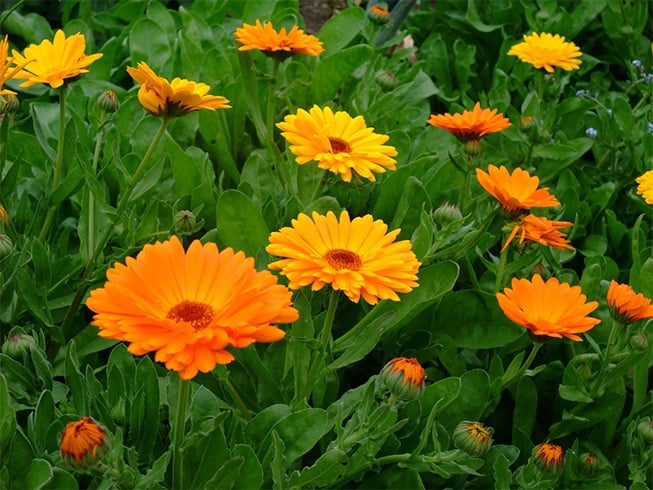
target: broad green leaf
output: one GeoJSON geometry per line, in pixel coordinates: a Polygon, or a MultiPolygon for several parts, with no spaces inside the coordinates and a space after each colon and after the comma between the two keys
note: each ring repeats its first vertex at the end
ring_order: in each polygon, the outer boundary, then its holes
{"type": "Polygon", "coordinates": [[[0,454],[4,454],[3,450],[15,434],[16,426],[16,419],[14,410],[11,405],[9,391],[7,385],[7,380],[4,374],[0,371],[0,454]]]}
{"type": "Polygon", "coordinates": [[[251,447],[243,444],[237,444],[232,449],[229,456],[233,458],[238,457],[243,459],[243,461],[238,478],[233,488],[260,488],[263,482],[263,469],[256,455],[251,447]]]}
{"type": "Polygon", "coordinates": [[[26,480],[27,488],[38,490],[45,488],[54,478],[53,469],[49,462],[43,459],[39,458],[32,460],[27,473],[26,480]]]}
{"type": "Polygon", "coordinates": [[[357,68],[372,57],[374,52],[372,48],[366,45],[358,45],[340,50],[327,57],[322,58],[320,62],[315,69],[311,84],[313,99],[316,104],[321,104],[335,97],[337,92],[349,79],[357,68]]]}
{"type": "Polygon", "coordinates": [[[249,257],[254,257],[259,249],[267,244],[270,231],[259,210],[251,200],[246,195],[239,191],[231,189],[224,192],[219,198],[216,209],[216,216],[218,235],[225,246],[232,247],[237,251],[241,250],[249,257]]]}
{"type": "Polygon", "coordinates": [[[327,56],[344,48],[361,32],[365,18],[365,11],[356,5],[343,10],[336,15],[330,18],[321,28],[317,36],[322,41],[325,51],[321,56],[327,56]]]}
{"type": "Polygon", "coordinates": [[[309,408],[291,414],[284,418],[274,425],[273,430],[277,432],[283,441],[285,447],[285,451],[284,455],[286,464],[288,465],[311,449],[331,428],[326,411],[321,409],[309,408]]]}
{"type": "Polygon", "coordinates": [[[131,66],[136,67],[138,62],[145,61],[151,69],[160,76],[172,79],[172,65],[170,61],[173,57],[173,53],[171,41],[168,35],[160,25],[152,19],[146,18],[141,18],[131,26],[129,33],[129,46],[131,58],[131,66]]]}
{"type": "Polygon", "coordinates": [[[296,471],[291,475],[289,484],[294,487],[300,488],[315,487],[321,487],[333,485],[344,472],[346,467],[344,463],[347,461],[347,454],[343,451],[339,449],[331,449],[323,454],[313,465],[302,469],[301,472],[296,471]]]}

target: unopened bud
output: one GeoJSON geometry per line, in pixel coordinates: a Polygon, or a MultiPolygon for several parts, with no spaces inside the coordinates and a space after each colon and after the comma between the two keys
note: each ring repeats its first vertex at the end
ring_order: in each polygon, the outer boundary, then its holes
{"type": "Polygon", "coordinates": [[[390,13],[386,6],[388,5],[383,2],[381,2],[370,7],[369,13],[369,17],[370,21],[377,25],[385,25],[389,20],[390,13]]]}
{"type": "Polygon", "coordinates": [[[564,450],[560,445],[549,443],[543,443],[538,445],[533,449],[532,456],[533,456],[535,465],[542,471],[548,473],[555,473],[561,471],[565,463],[564,450]]]}
{"type": "Polygon", "coordinates": [[[638,424],[637,429],[638,432],[644,441],[649,444],[653,444],[653,421],[648,420],[644,420],[638,424]]]}
{"type": "Polygon", "coordinates": [[[383,90],[390,91],[394,89],[397,86],[398,82],[397,78],[395,74],[389,70],[385,69],[381,69],[376,72],[375,77],[376,82],[383,90]]]}
{"type": "Polygon", "coordinates": [[[193,231],[195,227],[196,223],[196,217],[193,212],[187,210],[183,210],[176,213],[174,217],[174,223],[175,230],[181,233],[189,233],[193,231]]]}
{"type": "Polygon", "coordinates": [[[20,102],[15,94],[7,94],[0,96],[0,114],[13,114],[19,111],[20,106],[20,102]]]}
{"type": "Polygon", "coordinates": [[[637,334],[633,335],[630,339],[630,344],[632,348],[640,352],[646,352],[648,349],[648,335],[646,332],[641,334],[637,334]]]}
{"type": "Polygon", "coordinates": [[[425,372],[423,368],[415,358],[409,358],[399,357],[391,360],[384,366],[380,373],[381,380],[393,395],[403,401],[411,401],[420,398],[424,390],[425,384],[425,372]]]}
{"type": "Polygon", "coordinates": [[[116,93],[110,90],[106,90],[98,97],[97,102],[98,106],[106,113],[113,113],[117,111],[119,107],[119,102],[118,97],[116,93]]]}
{"type": "Polygon", "coordinates": [[[464,144],[463,151],[468,155],[474,157],[480,156],[483,150],[480,140],[473,139],[468,141],[464,144]]]}
{"type": "Polygon", "coordinates": [[[533,128],[537,125],[537,123],[536,119],[532,116],[525,116],[520,119],[520,120],[519,124],[521,129],[525,131],[528,131],[533,128]]]}
{"type": "Polygon", "coordinates": [[[4,224],[9,224],[10,220],[10,217],[7,211],[4,206],[0,203],[0,222],[4,224]]]}
{"type": "Polygon", "coordinates": [[[36,342],[32,336],[24,333],[19,330],[12,333],[11,332],[2,346],[1,351],[4,354],[16,359],[22,359],[24,355],[29,355],[31,347],[36,345],[36,342]]]}
{"type": "Polygon", "coordinates": [[[457,205],[452,204],[448,202],[445,202],[433,211],[433,218],[436,223],[440,225],[445,225],[457,221],[461,220],[463,217],[462,213],[460,209],[457,205]]]}
{"type": "Polygon", "coordinates": [[[107,448],[106,430],[92,419],[89,417],[83,417],[77,421],[70,422],[66,425],[61,436],[60,448],[62,457],[66,463],[76,467],[87,467],[93,464],[104,452],[107,448]]]}
{"type": "Polygon", "coordinates": [[[584,473],[589,474],[594,473],[597,468],[599,463],[598,458],[596,454],[591,452],[587,452],[589,453],[584,453],[579,456],[579,462],[580,470],[584,473]]]}
{"type": "Polygon", "coordinates": [[[0,233],[0,258],[12,253],[14,249],[14,245],[11,239],[5,234],[0,233]]]}
{"type": "Polygon", "coordinates": [[[484,456],[489,450],[493,442],[492,436],[493,434],[493,429],[479,422],[469,421],[462,421],[457,426],[453,434],[454,445],[458,448],[466,452],[471,456],[480,457],[484,456]]]}

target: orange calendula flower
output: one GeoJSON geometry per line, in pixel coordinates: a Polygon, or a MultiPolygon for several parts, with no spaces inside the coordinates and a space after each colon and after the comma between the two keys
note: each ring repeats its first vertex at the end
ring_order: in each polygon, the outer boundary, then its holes
{"type": "Polygon", "coordinates": [[[587,316],[599,306],[597,301],[586,302],[586,297],[579,286],[571,286],[566,283],[560,283],[557,278],[550,278],[545,283],[539,274],[535,274],[531,280],[512,278],[512,289],[506,287],[503,293],[496,294],[499,305],[509,319],[527,329],[534,335],[559,338],[566,337],[575,341],[582,341],[581,337],[575,334],[588,331],[598,324],[601,320],[587,316]]]}
{"type": "Polygon", "coordinates": [[[384,366],[380,373],[380,378],[392,394],[398,398],[405,401],[409,401],[417,399],[422,395],[425,385],[426,373],[416,358],[411,358],[399,357],[391,360],[384,366]]]}
{"type": "Polygon", "coordinates": [[[317,37],[307,34],[295,24],[288,33],[284,27],[278,32],[274,29],[271,22],[265,22],[263,25],[260,20],[256,20],[256,25],[250,25],[246,23],[235,31],[235,39],[243,45],[238,48],[240,51],[255,50],[259,50],[268,55],[277,57],[281,59],[297,54],[316,56],[324,51],[322,43],[317,37]]]}
{"type": "Polygon", "coordinates": [[[65,82],[72,81],[88,71],[87,67],[95,61],[103,56],[102,52],[85,56],[85,35],[78,33],[67,37],[61,29],[56,31],[53,42],[47,39],[36,45],[32,44],[25,49],[23,56],[14,49],[13,53],[15,65],[25,67],[14,76],[19,79],[27,79],[20,85],[26,87],[41,83],[46,84],[55,89],[63,86],[65,82]]]}
{"type": "Polygon", "coordinates": [[[617,283],[616,281],[612,280],[609,287],[607,295],[607,303],[611,314],[616,321],[623,324],[629,324],[646,319],[653,318],[653,305],[651,305],[651,300],[647,298],[640,293],[636,293],[630,285],[617,283]]]}
{"type": "Polygon", "coordinates": [[[318,162],[318,167],[340,175],[345,182],[351,182],[352,174],[375,181],[374,172],[381,173],[387,170],[395,170],[396,162],[393,157],[397,155],[396,148],[384,144],[390,137],[374,133],[374,128],[367,127],[364,118],[360,115],[353,118],[346,112],[340,111],[334,113],[329,107],[321,108],[316,105],[308,112],[300,108],[296,115],[288,115],[276,126],[282,131],[282,135],[290,144],[289,150],[296,155],[296,162],[301,165],[314,160],[318,162]]]}
{"type": "Polygon", "coordinates": [[[485,455],[489,450],[493,442],[493,429],[480,422],[468,421],[462,421],[457,426],[453,434],[453,440],[456,447],[463,450],[472,456],[481,457],[485,455]]]}
{"type": "Polygon", "coordinates": [[[462,114],[458,113],[452,115],[448,113],[431,116],[427,123],[451,133],[462,142],[476,141],[488,134],[501,131],[511,126],[511,122],[495,109],[481,109],[479,101],[477,102],[472,111],[465,110],[462,114]]]}
{"type": "Polygon", "coordinates": [[[171,82],[159,76],[144,62],[139,62],[137,68],[127,67],[128,74],[140,85],[138,97],[140,103],[145,110],[157,117],[178,117],[200,109],[206,109],[213,110],[223,108],[230,108],[229,101],[223,96],[207,95],[211,87],[205,84],[175,77],[171,82]]]}
{"type": "Polygon", "coordinates": [[[551,443],[542,443],[534,447],[532,454],[536,466],[545,472],[552,473],[560,471],[564,466],[565,462],[564,449],[559,445],[551,443]]]}
{"type": "Polygon", "coordinates": [[[649,170],[635,180],[639,184],[637,188],[637,194],[641,195],[644,199],[647,204],[653,204],[653,170],[649,170]]]}
{"type": "Polygon", "coordinates": [[[257,272],[254,266],[254,260],[229,248],[219,251],[214,243],[203,244],[195,239],[186,252],[176,236],[167,241],[145,246],[135,259],[128,257],[125,265],[118,263],[107,271],[107,281],[103,287],[92,291],[85,305],[95,313],[92,324],[99,328],[101,337],[129,342],[128,351],[138,356],[155,351],[155,360],[164,363],[167,369],[178,371],[182,379],[191,379],[199,372],[209,372],[218,364],[227,364],[234,359],[227,347],[244,348],[255,342],[274,342],[282,339],[286,333],[272,324],[294,322],[298,317],[298,312],[291,306],[291,292],[284,286],[277,284],[277,278],[267,271],[257,272]]]}
{"type": "Polygon", "coordinates": [[[420,266],[408,240],[394,241],[401,230],[387,231],[387,224],[368,215],[351,220],[347,211],[342,211],[339,219],[330,210],[326,216],[313,212],[312,219],[303,213],[292,221],[292,227],[285,227],[269,236],[270,244],[266,247],[267,253],[285,258],[269,264],[269,268],[278,270],[289,279],[289,288],[298,289],[310,284],[313,290],[319,290],[328,284],[335,290],[342,290],[350,300],[357,303],[361,296],[370,304],[375,304],[380,300],[388,299],[399,301],[397,292],[406,293],[417,287],[417,272],[420,266]]]}
{"type": "Polygon", "coordinates": [[[89,417],[82,417],[80,420],[68,423],[65,427],[61,436],[60,449],[63,458],[72,464],[83,464],[85,461],[89,463],[97,459],[98,451],[104,446],[106,439],[106,431],[89,417]]]}
{"type": "Polygon", "coordinates": [[[543,67],[547,72],[554,73],[554,67],[558,67],[566,71],[579,69],[582,53],[579,48],[572,42],[565,42],[565,37],[557,34],[553,35],[549,33],[531,33],[533,34],[523,36],[524,41],[515,45],[508,51],[508,55],[517,56],[521,61],[529,63],[538,69],[543,67]]]}
{"type": "Polygon", "coordinates": [[[535,176],[531,177],[528,171],[516,167],[511,175],[505,166],[498,167],[489,164],[488,173],[476,167],[476,173],[478,181],[485,190],[500,202],[504,209],[509,212],[513,212],[521,210],[527,210],[534,207],[550,207],[560,205],[559,201],[545,188],[538,189],[539,178],[535,176]]]}
{"type": "Polygon", "coordinates": [[[16,93],[3,87],[4,83],[13,78],[28,62],[27,60],[21,64],[16,65],[12,67],[14,63],[14,58],[8,56],[9,45],[8,40],[8,36],[5,36],[3,40],[0,43],[0,96],[7,95],[13,95],[16,93]]]}
{"type": "Polygon", "coordinates": [[[520,245],[526,240],[560,249],[574,250],[560,229],[567,228],[573,226],[573,222],[556,221],[530,214],[521,219],[512,229],[501,251],[503,252],[517,235],[519,235],[519,243],[520,245]]]}

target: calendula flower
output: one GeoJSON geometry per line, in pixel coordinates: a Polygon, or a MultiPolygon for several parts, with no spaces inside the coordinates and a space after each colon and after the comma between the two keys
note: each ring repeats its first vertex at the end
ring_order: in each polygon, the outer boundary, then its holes
{"type": "Polygon", "coordinates": [[[7,224],[9,224],[11,220],[9,214],[4,206],[0,203],[0,223],[7,224]]]}
{"type": "Polygon", "coordinates": [[[71,464],[78,465],[95,461],[98,455],[98,451],[104,446],[106,439],[106,431],[89,417],[82,417],[80,420],[68,423],[65,427],[61,437],[60,448],[62,457],[71,464]]]}
{"type": "Polygon", "coordinates": [[[535,274],[531,280],[512,278],[512,289],[506,287],[503,292],[496,295],[500,307],[509,319],[527,329],[536,336],[546,336],[558,338],[566,337],[575,341],[582,341],[581,337],[575,334],[588,331],[598,324],[601,320],[587,316],[598,307],[598,302],[594,301],[586,302],[586,297],[579,286],[571,286],[566,283],[560,283],[557,278],[550,278],[545,283],[539,274],[535,274]]]}
{"type": "Polygon", "coordinates": [[[401,400],[408,401],[415,400],[422,396],[425,385],[426,373],[416,358],[411,358],[399,357],[391,360],[384,366],[380,373],[380,377],[384,384],[392,394],[401,400]]]}
{"type": "Polygon", "coordinates": [[[328,284],[335,290],[342,290],[352,302],[358,302],[361,296],[370,304],[375,304],[380,300],[388,299],[399,301],[397,292],[406,293],[417,287],[417,272],[420,265],[412,251],[411,244],[408,240],[394,241],[401,230],[395,230],[388,233],[386,224],[368,215],[351,220],[347,211],[342,211],[339,219],[330,210],[326,216],[313,212],[312,219],[303,213],[292,221],[292,227],[285,227],[270,235],[270,243],[266,248],[268,254],[285,257],[268,265],[271,269],[280,270],[289,280],[289,288],[298,289],[310,284],[313,290],[319,290],[328,284]]]}
{"type": "Polygon", "coordinates": [[[531,33],[533,34],[523,36],[524,41],[515,45],[508,51],[508,55],[517,56],[521,61],[529,63],[538,69],[543,67],[547,72],[554,73],[554,67],[558,67],[566,71],[578,69],[581,63],[580,57],[582,56],[580,49],[572,42],[565,42],[565,37],[557,34],[553,35],[549,33],[531,33]]]}
{"type": "Polygon", "coordinates": [[[15,74],[15,78],[27,80],[20,85],[26,87],[41,83],[46,84],[55,89],[63,86],[65,82],[71,81],[88,72],[87,67],[95,61],[103,56],[102,52],[85,56],[85,35],[78,33],[67,37],[62,30],[57,30],[52,41],[46,39],[39,44],[32,44],[25,48],[23,56],[13,49],[14,63],[18,66],[23,66],[22,70],[15,74]]]}
{"type": "Polygon", "coordinates": [[[637,188],[637,193],[642,196],[647,204],[653,204],[653,170],[649,170],[635,180],[639,184],[637,188]]]}
{"type": "Polygon", "coordinates": [[[493,429],[480,422],[468,421],[462,421],[457,426],[453,434],[453,440],[456,447],[463,450],[472,456],[477,457],[482,457],[488,452],[493,442],[492,436],[493,434],[493,429]]]}
{"type": "Polygon", "coordinates": [[[92,324],[99,328],[101,337],[129,342],[128,351],[138,356],[155,351],[155,360],[164,363],[167,369],[178,371],[182,379],[191,379],[199,372],[209,372],[218,364],[226,364],[235,359],[227,347],[244,348],[255,342],[273,342],[282,339],[286,333],[272,324],[294,322],[299,314],[291,305],[291,292],[284,286],[277,284],[277,278],[267,271],[257,272],[252,258],[246,258],[242,252],[235,253],[230,247],[220,251],[214,243],[201,244],[198,240],[193,241],[186,252],[178,238],[174,236],[167,241],[145,246],[136,258],[127,258],[126,265],[118,263],[107,271],[107,280],[104,287],[92,290],[86,304],[95,313],[92,324]]]}
{"type": "Polygon", "coordinates": [[[128,74],[140,85],[138,97],[140,103],[145,110],[157,117],[178,117],[200,109],[206,109],[213,110],[221,108],[230,108],[229,101],[223,96],[207,95],[211,87],[205,84],[175,77],[171,82],[166,79],[157,75],[145,62],[139,62],[137,68],[127,67],[128,74]]]}
{"type": "Polygon", "coordinates": [[[653,318],[653,305],[651,305],[651,300],[647,298],[640,293],[636,293],[630,285],[618,283],[612,279],[607,294],[607,303],[611,314],[614,319],[620,323],[625,324],[629,324],[646,319],[653,318]]]}
{"type": "Polygon", "coordinates": [[[532,454],[535,464],[541,470],[548,473],[554,473],[559,471],[563,468],[565,463],[564,450],[560,445],[549,443],[541,443],[533,449],[532,454]]]}
{"type": "Polygon", "coordinates": [[[13,95],[16,93],[3,87],[4,83],[11,79],[26,65],[28,61],[24,61],[22,64],[14,65],[14,58],[8,56],[9,49],[8,36],[5,36],[3,40],[0,43],[0,96],[9,95],[13,95]]]}
{"type": "Polygon", "coordinates": [[[498,167],[489,164],[488,173],[476,167],[476,173],[478,181],[485,190],[500,202],[504,209],[509,212],[513,212],[521,210],[527,210],[534,207],[550,207],[559,205],[559,201],[545,188],[538,189],[539,178],[535,176],[531,177],[528,171],[516,167],[511,175],[505,166],[498,167]]]}
{"type": "Polygon", "coordinates": [[[520,245],[526,240],[560,249],[574,250],[565,235],[559,230],[573,226],[573,222],[556,221],[530,214],[520,219],[517,224],[515,224],[508,237],[501,251],[504,251],[516,236],[519,236],[519,243],[520,245]]]}
{"type": "Polygon", "coordinates": [[[387,170],[394,170],[396,162],[392,157],[398,155],[395,148],[384,144],[390,137],[374,133],[374,128],[367,127],[364,118],[360,115],[353,118],[345,111],[333,112],[329,107],[321,108],[315,105],[309,112],[299,109],[296,115],[287,115],[283,122],[277,123],[277,127],[282,130],[282,135],[290,144],[290,151],[296,155],[296,162],[301,165],[311,161],[317,161],[319,167],[340,175],[345,182],[351,182],[352,174],[375,181],[374,172],[381,173],[387,170]]]}
{"type": "Polygon", "coordinates": [[[259,50],[268,55],[277,57],[281,59],[297,54],[316,56],[324,51],[322,43],[317,37],[307,34],[295,24],[288,33],[284,27],[278,32],[274,29],[271,22],[265,22],[263,25],[260,20],[256,20],[256,25],[250,25],[246,23],[235,31],[235,38],[242,46],[238,47],[238,51],[259,50]]]}
{"type": "Polygon", "coordinates": [[[497,109],[481,109],[479,101],[477,102],[472,111],[465,110],[462,114],[458,113],[452,115],[448,113],[431,116],[427,123],[451,133],[462,142],[476,141],[488,134],[501,131],[511,126],[509,119],[505,118],[502,113],[497,113],[497,109]]]}

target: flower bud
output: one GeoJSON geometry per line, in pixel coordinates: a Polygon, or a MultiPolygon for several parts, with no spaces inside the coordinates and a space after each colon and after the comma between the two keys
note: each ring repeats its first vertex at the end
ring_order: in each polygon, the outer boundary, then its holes
{"type": "Polygon", "coordinates": [[[560,445],[549,443],[543,443],[538,445],[533,449],[532,456],[533,456],[535,465],[542,471],[548,473],[555,473],[562,470],[565,463],[564,450],[560,445]]]}
{"type": "Polygon", "coordinates": [[[0,233],[0,258],[5,256],[13,252],[14,248],[13,242],[7,235],[0,233]]]}
{"type": "Polygon", "coordinates": [[[598,458],[596,454],[591,452],[580,454],[578,459],[581,472],[588,474],[594,473],[597,468],[599,463],[598,458]]]}
{"type": "Polygon", "coordinates": [[[106,90],[98,97],[97,102],[98,106],[106,113],[113,113],[117,111],[119,107],[119,102],[118,97],[116,93],[110,90],[106,90]]]}
{"type": "Polygon", "coordinates": [[[31,347],[36,345],[36,341],[31,335],[27,335],[18,328],[12,330],[2,346],[1,352],[15,359],[21,359],[25,356],[29,356],[30,350],[31,347]]]}
{"type": "Polygon", "coordinates": [[[475,139],[467,141],[464,145],[463,150],[465,154],[472,157],[476,157],[482,154],[483,149],[480,141],[475,139]]]}
{"type": "Polygon", "coordinates": [[[398,82],[397,78],[395,74],[389,70],[385,69],[381,69],[376,72],[375,77],[376,82],[383,90],[390,91],[394,89],[397,86],[398,82]]]}
{"type": "Polygon", "coordinates": [[[463,217],[462,213],[460,209],[457,205],[452,204],[448,202],[445,202],[433,211],[433,218],[436,223],[440,225],[446,225],[453,222],[461,220],[463,217]]]}
{"type": "Polygon", "coordinates": [[[66,463],[76,467],[86,467],[93,464],[104,451],[107,445],[106,434],[105,429],[94,421],[89,417],[83,417],[77,421],[70,422],[66,425],[62,433],[60,447],[62,457],[66,463]]]}
{"type": "Polygon", "coordinates": [[[411,401],[420,398],[423,392],[425,385],[425,372],[423,368],[415,358],[406,358],[401,357],[393,359],[386,364],[381,371],[380,376],[381,380],[393,395],[398,398],[405,401],[411,401]]]}
{"type": "Polygon", "coordinates": [[[489,450],[493,442],[492,436],[493,434],[493,429],[479,422],[469,421],[462,421],[457,426],[453,434],[454,445],[458,448],[466,452],[471,456],[480,457],[484,456],[489,450]]]}
{"type": "Polygon", "coordinates": [[[2,223],[6,225],[10,223],[10,217],[4,206],[0,203],[0,223],[2,223]]]}
{"type": "Polygon", "coordinates": [[[195,227],[196,223],[196,217],[192,211],[186,210],[182,210],[175,214],[173,222],[175,230],[180,233],[189,233],[193,231],[195,227]]]}
{"type": "Polygon", "coordinates": [[[15,94],[7,94],[0,96],[0,114],[13,114],[19,111],[20,106],[20,102],[15,94]]]}
{"type": "Polygon", "coordinates": [[[377,25],[385,25],[389,20],[390,11],[387,8],[387,4],[381,2],[370,7],[369,12],[369,17],[370,21],[377,25]]]}
{"type": "Polygon", "coordinates": [[[519,123],[520,127],[523,131],[528,131],[533,128],[537,125],[537,123],[536,119],[532,116],[528,115],[521,118],[519,123]]]}
{"type": "Polygon", "coordinates": [[[637,431],[644,441],[650,445],[653,444],[653,421],[648,420],[644,420],[637,425],[637,431]]]}
{"type": "Polygon", "coordinates": [[[591,366],[587,363],[582,363],[576,368],[576,372],[581,379],[585,380],[589,380],[592,376],[592,371],[591,366]]]}
{"type": "Polygon", "coordinates": [[[648,349],[648,333],[643,333],[641,334],[637,334],[633,335],[630,339],[630,344],[633,349],[640,352],[646,352],[648,349]]]}

